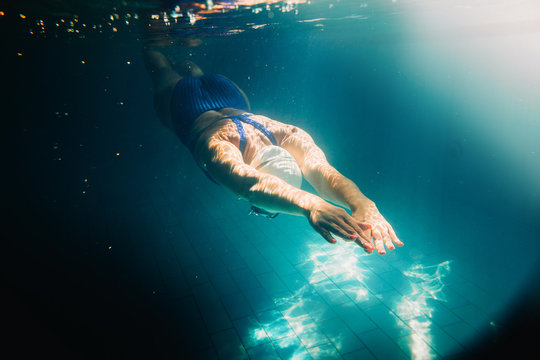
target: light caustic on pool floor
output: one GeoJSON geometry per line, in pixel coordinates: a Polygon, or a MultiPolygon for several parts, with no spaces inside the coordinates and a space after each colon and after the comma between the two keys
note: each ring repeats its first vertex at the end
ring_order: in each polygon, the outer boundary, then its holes
{"type": "MultiPolygon", "coordinates": [[[[367,255],[361,253],[350,243],[328,249],[315,244],[309,248],[310,258],[304,265],[307,269],[307,282],[299,283],[292,295],[274,298],[277,309],[259,319],[263,328],[252,329],[251,338],[256,342],[267,337],[274,342],[274,347],[289,348],[288,357],[296,359],[304,358],[306,354],[305,348],[310,348],[326,344],[330,341],[339,352],[354,349],[355,344],[351,344],[350,330],[342,329],[333,332],[326,324],[333,322],[337,311],[341,318],[340,322],[346,323],[355,334],[375,329],[379,326],[375,323],[363,321],[362,303],[369,307],[370,300],[379,300],[383,296],[368,286],[371,271],[366,265],[367,255]],[[375,327],[370,328],[368,323],[375,327]]],[[[403,274],[403,278],[408,285],[401,286],[399,296],[393,301],[387,303],[390,307],[383,307],[395,321],[395,328],[403,328],[405,334],[409,334],[407,344],[411,357],[415,359],[430,359],[436,356],[430,345],[432,341],[430,331],[433,310],[430,301],[446,301],[443,291],[444,285],[443,281],[450,271],[450,261],[445,261],[439,264],[427,266],[420,264],[412,264],[403,274]]],[[[364,347],[359,341],[356,346],[364,347]]]]}

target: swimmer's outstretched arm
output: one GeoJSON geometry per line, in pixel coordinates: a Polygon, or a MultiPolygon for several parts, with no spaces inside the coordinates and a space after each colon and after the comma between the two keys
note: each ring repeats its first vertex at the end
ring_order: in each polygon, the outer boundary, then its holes
{"type": "Polygon", "coordinates": [[[323,238],[332,243],[336,242],[331,233],[349,241],[354,240],[370,254],[373,250],[373,246],[367,238],[360,235],[368,228],[360,224],[343,209],[327,202],[320,197],[292,186],[279,178],[259,171],[244,162],[240,150],[228,141],[211,138],[196,151],[196,158],[200,165],[204,167],[213,179],[229,189],[239,196],[249,201],[254,205],[273,212],[281,212],[296,215],[306,216],[310,224],[323,238]]]}
{"type": "Polygon", "coordinates": [[[359,235],[373,242],[377,251],[381,254],[385,253],[385,245],[390,251],[395,248],[394,244],[398,246],[404,245],[397,237],[392,227],[380,213],[375,204],[362,193],[354,182],[344,176],[329,164],[323,152],[314,142],[310,135],[300,128],[291,126],[289,131],[282,141],[281,146],[290,152],[298,162],[304,176],[323,198],[350,209],[352,216],[362,229],[359,235]]]}

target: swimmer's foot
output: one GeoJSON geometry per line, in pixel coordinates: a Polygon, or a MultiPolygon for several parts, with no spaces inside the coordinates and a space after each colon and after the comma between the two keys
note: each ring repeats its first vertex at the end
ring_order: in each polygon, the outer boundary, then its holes
{"type": "Polygon", "coordinates": [[[196,47],[202,44],[202,40],[197,38],[185,38],[181,39],[176,39],[176,40],[175,44],[179,46],[190,47],[196,47]]]}
{"type": "Polygon", "coordinates": [[[165,55],[160,52],[153,50],[145,48],[143,51],[143,55],[145,64],[149,72],[155,72],[165,70],[173,70],[172,66],[170,62],[165,55]]]}

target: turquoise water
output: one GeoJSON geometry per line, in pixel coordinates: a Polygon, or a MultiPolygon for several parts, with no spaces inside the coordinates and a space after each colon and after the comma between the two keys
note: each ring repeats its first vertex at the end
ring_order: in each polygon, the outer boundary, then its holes
{"type": "Polygon", "coordinates": [[[465,357],[479,350],[475,347],[512,329],[512,319],[537,287],[540,183],[540,71],[540,8],[532,1],[509,2],[339,1],[213,4],[212,11],[192,4],[161,4],[157,2],[45,2],[7,5],[0,15],[1,31],[12,34],[4,48],[7,127],[10,171],[8,201],[13,229],[2,265],[13,314],[14,340],[33,338],[47,351],[87,358],[130,357],[153,358],[264,358],[427,359],[465,357]],[[281,215],[272,221],[247,215],[250,205],[206,179],[178,140],[159,123],[152,106],[152,85],[142,63],[141,48],[149,40],[174,61],[193,60],[206,72],[222,73],[235,81],[249,96],[253,112],[305,128],[325,152],[330,163],[357,184],[391,223],[405,246],[383,256],[367,254],[348,243],[329,244],[320,238],[303,218],[281,215]]]}

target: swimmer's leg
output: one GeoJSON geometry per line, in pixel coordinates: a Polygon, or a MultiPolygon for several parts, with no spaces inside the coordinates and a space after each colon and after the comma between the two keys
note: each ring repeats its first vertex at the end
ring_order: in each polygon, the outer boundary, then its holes
{"type": "Polygon", "coordinates": [[[181,79],[181,76],[173,69],[172,65],[165,55],[157,51],[146,49],[143,52],[144,61],[148,72],[151,77],[154,84],[154,88],[156,92],[160,91],[172,85],[174,87],[177,81],[181,79]]]}
{"type": "Polygon", "coordinates": [[[199,77],[203,75],[202,71],[196,64],[187,60],[178,65],[178,72],[164,54],[157,51],[149,49],[144,49],[143,54],[145,64],[154,84],[154,107],[159,118],[163,125],[172,130],[172,124],[170,108],[172,94],[176,83],[184,77],[187,76],[199,77]]]}
{"type": "Polygon", "coordinates": [[[167,58],[161,53],[153,50],[145,49],[143,52],[143,56],[146,67],[149,74],[152,79],[154,86],[154,108],[159,118],[163,125],[172,130],[170,104],[173,91],[176,84],[182,77],[175,71],[167,58]]]}

